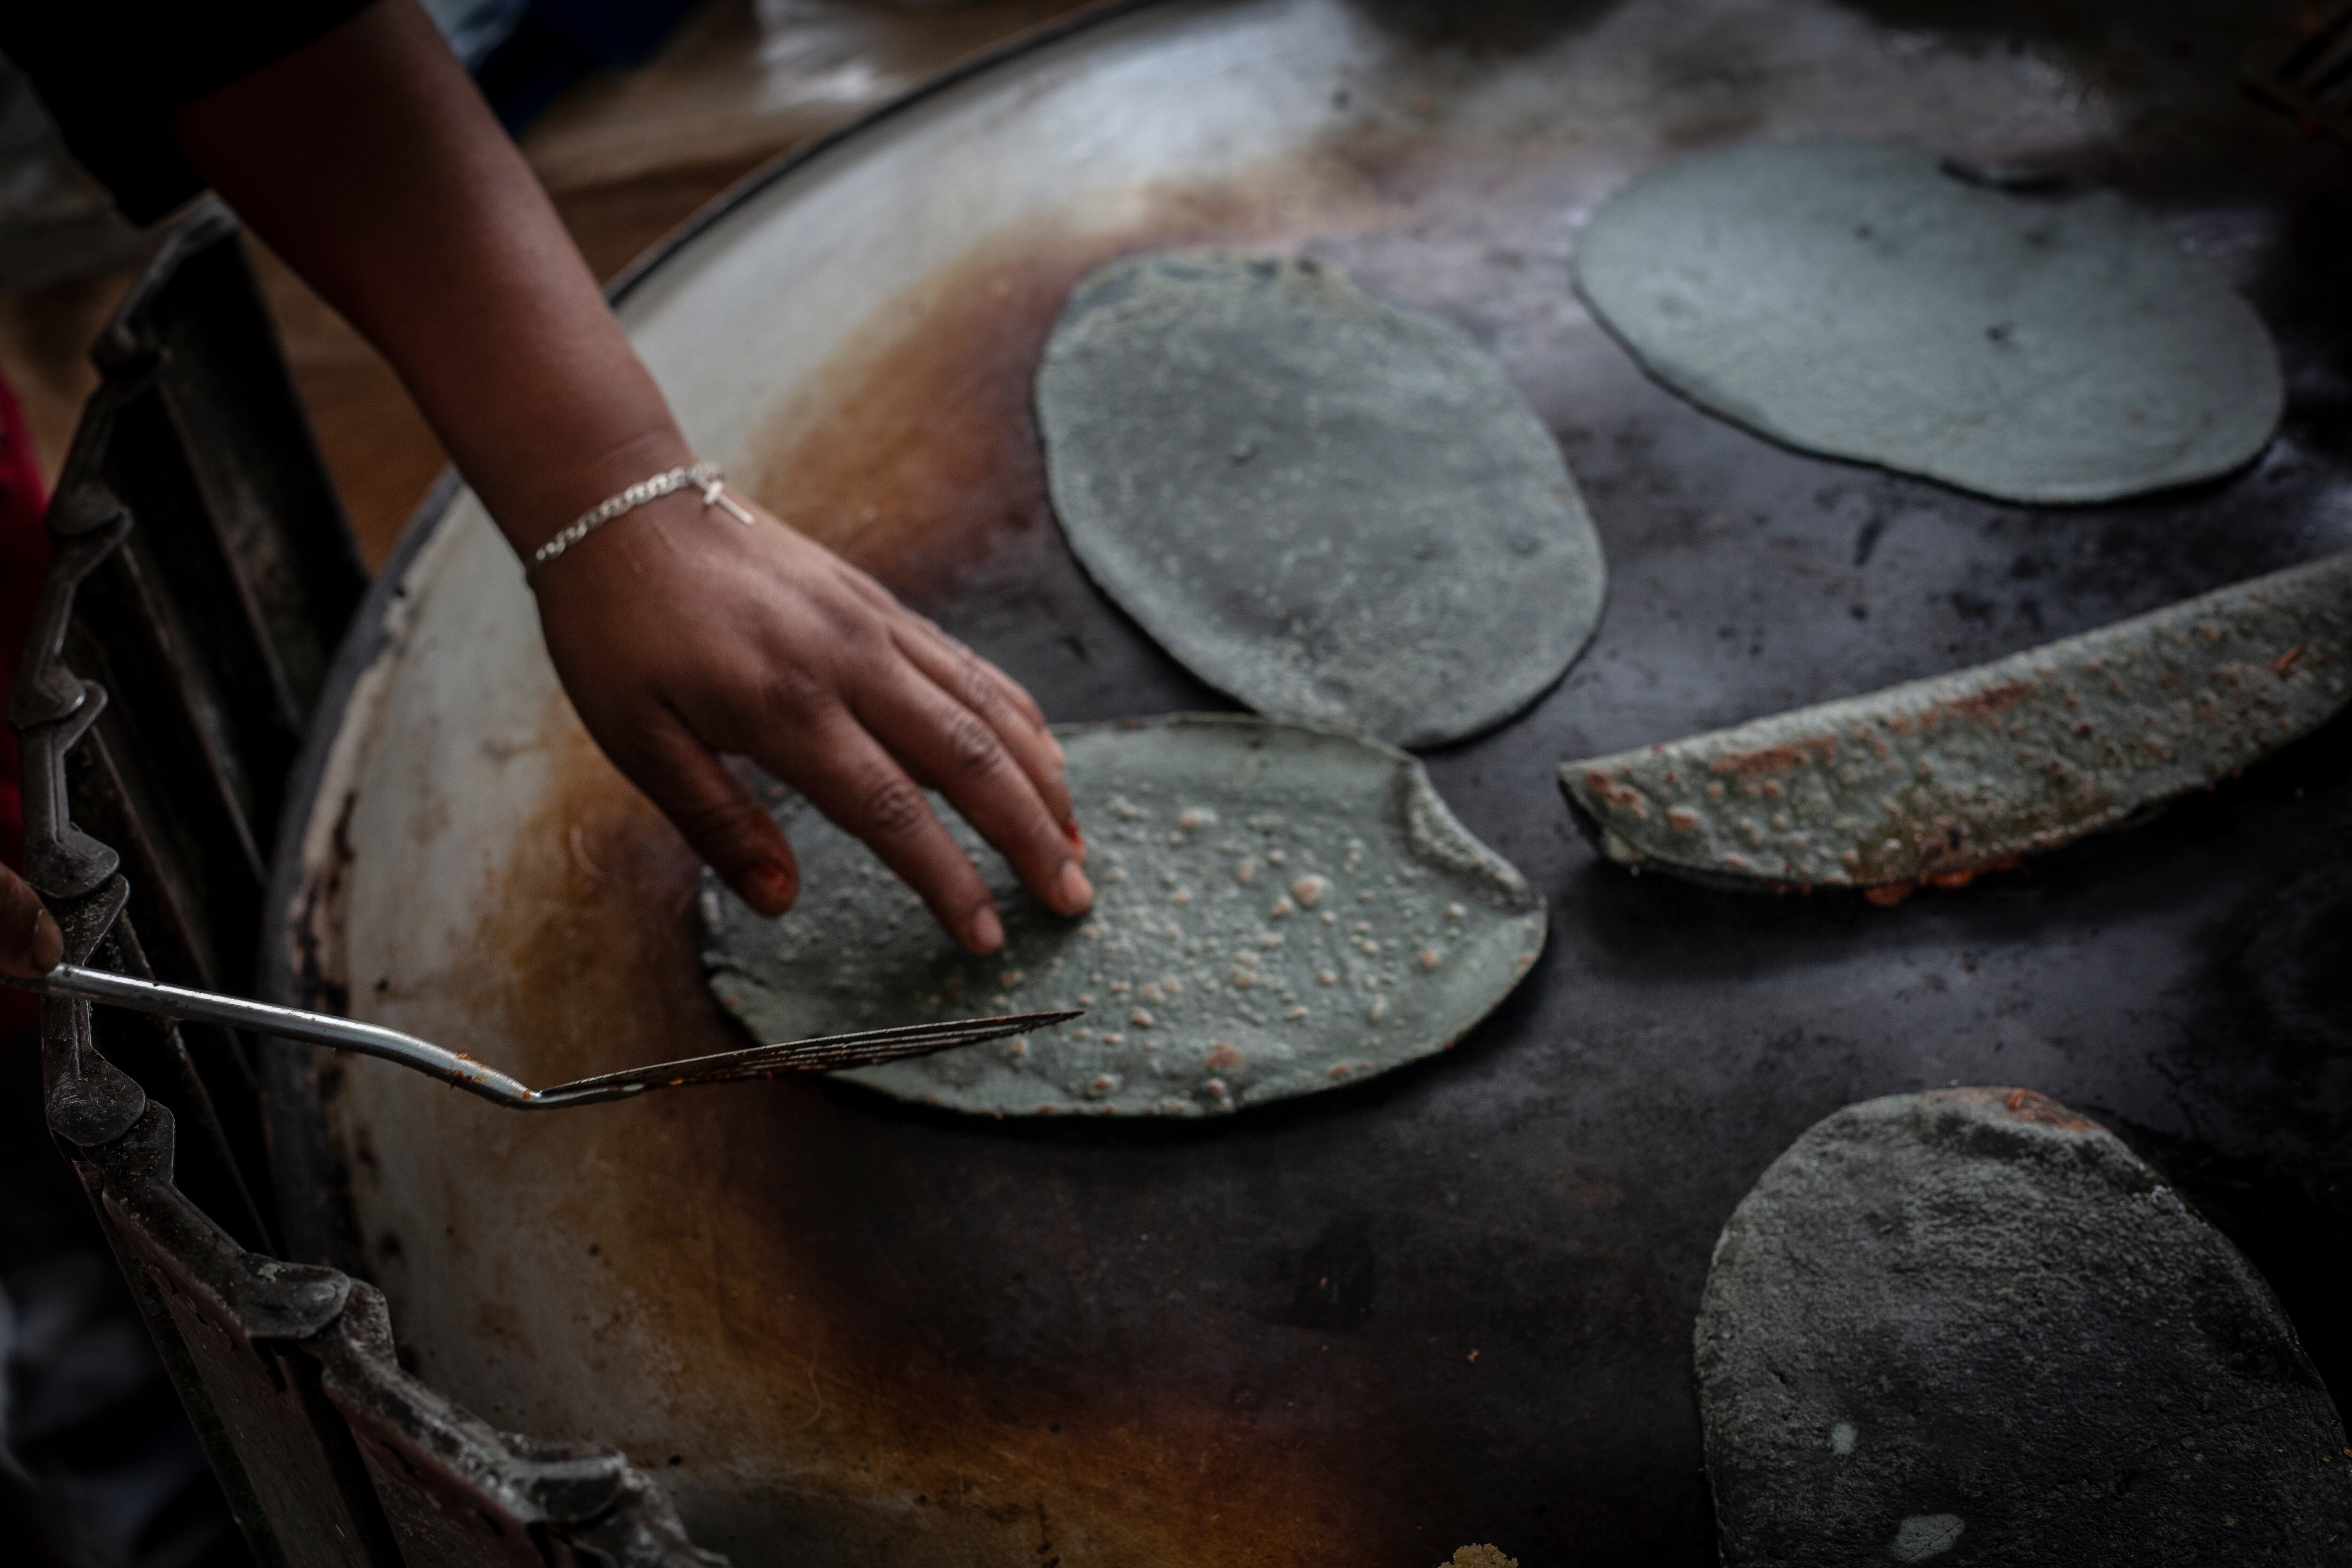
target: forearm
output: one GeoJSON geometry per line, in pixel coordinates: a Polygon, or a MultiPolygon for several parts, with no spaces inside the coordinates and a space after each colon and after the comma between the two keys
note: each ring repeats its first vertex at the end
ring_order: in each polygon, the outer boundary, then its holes
{"type": "MultiPolygon", "coordinates": [[[[773,915],[791,903],[796,885],[792,849],[773,817],[719,759],[745,754],[858,836],[920,892],[943,925],[976,952],[1000,947],[1004,931],[985,883],[924,800],[932,785],[999,848],[1046,907],[1075,916],[1092,900],[1058,749],[1028,694],[820,547],[755,510],[753,527],[661,527],[696,515],[700,498],[682,492],[568,551],[533,586],[548,651],[582,720],[613,760],[752,906],[773,915]]],[[[181,110],[174,128],[186,158],[261,236],[386,355],[508,538],[526,555],[600,500],[691,458],[681,435],[531,174],[414,0],[382,0],[292,55],[181,110]]]]}
{"type": "Polygon", "coordinates": [[[638,479],[691,458],[663,398],[627,342],[537,180],[415,0],[383,0],[292,55],[184,109],[174,125],[184,153],[245,220],[383,353],[403,379],[460,469],[517,548],[527,553],[589,505],[638,479]]]}

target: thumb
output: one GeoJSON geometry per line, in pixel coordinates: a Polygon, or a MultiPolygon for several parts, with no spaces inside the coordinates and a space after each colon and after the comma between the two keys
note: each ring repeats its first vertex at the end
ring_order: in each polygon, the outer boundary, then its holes
{"type": "Polygon", "coordinates": [[[60,930],[31,888],[14,871],[0,866],[0,972],[19,978],[34,978],[53,969],[62,959],[62,937],[60,930]]]}
{"type": "Polygon", "coordinates": [[[794,852],[772,815],[710,750],[673,718],[664,718],[637,735],[634,746],[606,748],[623,773],[660,809],[698,855],[751,907],[770,919],[789,910],[798,893],[798,873],[794,852]]]}

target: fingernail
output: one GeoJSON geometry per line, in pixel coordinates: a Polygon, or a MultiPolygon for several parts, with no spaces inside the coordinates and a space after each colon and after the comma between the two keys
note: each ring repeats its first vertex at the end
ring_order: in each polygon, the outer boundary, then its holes
{"type": "Polygon", "coordinates": [[[1082,830],[1076,822],[1072,821],[1065,826],[1065,834],[1080,861],[1084,860],[1087,854],[1087,847],[1082,830]]]}
{"type": "Polygon", "coordinates": [[[1094,897],[1092,886],[1075,861],[1065,862],[1059,876],[1058,890],[1063,913],[1073,915],[1083,912],[1091,906],[1094,897]]]}
{"type": "Polygon", "coordinates": [[[62,959],[62,932],[48,912],[43,908],[36,910],[28,953],[37,971],[46,973],[55,968],[62,959]]]}
{"type": "Polygon", "coordinates": [[[772,861],[761,861],[741,874],[740,889],[746,901],[762,915],[772,917],[784,912],[792,903],[795,890],[793,876],[781,865],[772,861]]]}
{"type": "Polygon", "coordinates": [[[1003,944],[1004,933],[1001,920],[992,907],[983,905],[972,917],[970,927],[970,943],[974,950],[983,953],[994,952],[1003,944]]]}

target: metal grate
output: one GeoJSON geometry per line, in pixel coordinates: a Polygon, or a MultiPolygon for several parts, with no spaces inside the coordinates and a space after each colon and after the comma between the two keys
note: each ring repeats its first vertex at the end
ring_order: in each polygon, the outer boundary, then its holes
{"type": "Polygon", "coordinates": [[[2247,57],[2242,76],[2249,90],[2312,130],[2352,146],[2352,5],[2300,8],[2289,26],[2257,42],[2247,57]]]}
{"type": "MultiPolygon", "coordinates": [[[[68,961],[211,988],[250,976],[283,782],[365,579],[226,211],[208,205],[182,224],[97,345],[103,383],[88,406],[46,523],[58,547],[6,715],[22,742],[27,876],[60,920],[68,961]]],[[[335,1268],[280,1261],[250,1041],[229,1030],[173,1026],[68,1000],[44,999],[41,1026],[45,1107],[50,1131],[84,1186],[257,1559],[268,1566],[707,1568],[725,1561],[691,1545],[665,1493],[609,1447],[541,1443],[497,1431],[399,1368],[381,1294],[335,1268]]]]}

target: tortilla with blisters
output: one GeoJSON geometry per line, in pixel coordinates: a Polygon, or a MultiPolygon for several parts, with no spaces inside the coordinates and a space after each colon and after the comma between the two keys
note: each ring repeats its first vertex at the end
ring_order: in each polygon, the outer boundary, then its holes
{"type": "Polygon", "coordinates": [[[1085,1006],[1087,1017],[1048,1032],[839,1075],[902,1098],[982,1114],[1114,1113],[1198,1117],[1349,1083],[1447,1048],[1517,985],[1545,942],[1545,910],[1521,878],[1458,826],[1412,758],[1372,742],[1243,716],[1177,716],[1063,730],[1070,788],[1087,832],[1097,904],[1077,921],[1053,916],[1022,892],[1003,862],[942,805],[941,816],[986,874],[1008,930],[1000,952],[974,958],[940,931],[918,898],[860,844],[796,804],[780,813],[803,867],[802,901],[780,920],[763,920],[708,876],[702,896],[712,991],[762,1041],[979,1016],[1085,1006]]]}
{"type": "Polygon", "coordinates": [[[2260,319],[2207,263],[2184,252],[2159,223],[2114,194],[2061,181],[1972,172],[1915,148],[1857,141],[1738,145],[1691,154],[1642,177],[1605,199],[1579,237],[1575,283],[1598,317],[1655,377],[1710,410],[1799,449],[1884,465],[2003,500],[2041,502],[2095,502],[2221,475],[2242,466],[2266,446],[2280,419],[2284,391],[2274,347],[2260,319]]]}
{"type": "Polygon", "coordinates": [[[1156,640],[1202,679],[1261,712],[1419,748],[1461,739],[1506,720],[1554,685],[1591,639],[1601,612],[1606,575],[1598,538],[1552,436],[1496,363],[1453,325],[1371,300],[1339,269],[1307,259],[1179,254],[1129,258],[1080,282],[1045,349],[1035,388],[1053,506],[1074,552],[1092,577],[1156,640]]]}

